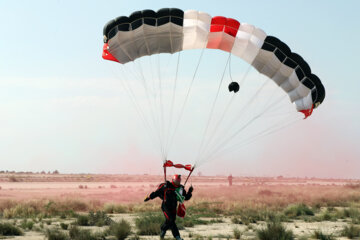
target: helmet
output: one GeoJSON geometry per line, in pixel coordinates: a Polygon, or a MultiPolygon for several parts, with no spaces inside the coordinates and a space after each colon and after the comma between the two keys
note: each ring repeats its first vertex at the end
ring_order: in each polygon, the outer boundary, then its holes
{"type": "Polygon", "coordinates": [[[179,187],[181,182],[181,175],[175,174],[174,176],[173,174],[172,180],[173,181],[171,181],[174,186],[179,187]]]}

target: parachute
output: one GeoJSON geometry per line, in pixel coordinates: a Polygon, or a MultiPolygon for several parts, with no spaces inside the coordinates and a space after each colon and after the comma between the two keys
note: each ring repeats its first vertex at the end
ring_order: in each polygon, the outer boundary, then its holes
{"type": "MultiPolygon", "coordinates": [[[[243,91],[243,81],[239,83],[232,79],[231,60],[235,61],[233,57],[238,57],[269,79],[288,96],[289,101],[294,104],[297,111],[303,114],[305,118],[309,117],[313,112],[323,101],[325,97],[325,90],[319,78],[313,74],[309,65],[300,55],[294,52],[283,42],[276,37],[267,35],[263,30],[247,23],[242,23],[234,19],[221,16],[212,17],[207,13],[194,10],[183,11],[176,8],[164,8],[157,11],[147,10],[133,12],[130,16],[121,16],[108,22],[103,29],[104,44],[102,57],[106,60],[114,61],[125,67],[131,63],[141,62],[141,58],[148,56],[179,53],[175,69],[175,79],[178,79],[180,53],[190,51],[201,50],[200,60],[205,49],[219,50],[229,54],[221,79],[222,83],[225,73],[225,69],[229,69],[230,84],[228,84],[228,91],[238,94],[243,91]]],[[[220,113],[218,122],[212,124],[212,120],[208,120],[205,129],[206,135],[212,138],[207,143],[210,151],[219,152],[214,146],[218,145],[222,146],[228,142],[226,137],[222,141],[215,136],[223,117],[220,113]],[[214,131],[209,130],[211,124],[214,131]]],[[[167,137],[164,133],[159,134],[162,156],[165,164],[168,157],[166,151],[168,144],[165,139],[172,139],[174,132],[168,131],[167,137]]],[[[135,65],[128,71],[135,71],[144,83],[144,88],[149,89],[150,82],[145,77],[154,73],[152,69],[144,78],[143,67],[135,65]]],[[[209,115],[210,119],[214,114],[214,109],[221,91],[219,87],[209,115]]],[[[261,116],[255,114],[251,121],[240,126],[240,132],[261,116]]],[[[160,91],[166,79],[161,79],[159,73],[158,77],[160,91]]],[[[168,71],[168,66],[159,66],[159,72],[168,71]]],[[[169,104],[169,115],[173,115],[173,104],[169,104]]],[[[201,149],[205,148],[206,142],[203,137],[201,141],[201,149]]],[[[193,81],[198,70],[200,59],[191,81],[193,81]]],[[[137,92],[130,89],[130,95],[134,96],[137,92]]],[[[165,115],[162,113],[157,119],[162,119],[165,115]]],[[[252,104],[255,100],[251,98],[248,104],[252,104]]],[[[160,92],[157,97],[161,100],[162,96],[160,92]]],[[[228,104],[225,104],[224,108],[226,113],[228,104]]],[[[242,79],[246,78],[248,70],[242,79]]],[[[143,112],[141,117],[146,118],[143,112]]],[[[180,107],[180,113],[184,110],[180,107]]],[[[176,128],[178,124],[172,124],[176,128]]],[[[204,155],[202,159],[208,159],[204,155]]],[[[176,87],[174,82],[174,93],[176,87]]],[[[151,93],[146,94],[151,97],[151,93]]],[[[265,111],[269,112],[267,107],[265,111]]]]}

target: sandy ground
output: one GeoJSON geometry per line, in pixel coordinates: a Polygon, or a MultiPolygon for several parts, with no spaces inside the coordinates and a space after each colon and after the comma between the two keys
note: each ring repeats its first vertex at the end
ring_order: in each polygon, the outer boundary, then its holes
{"type": "MultiPolygon", "coordinates": [[[[259,222],[255,224],[250,224],[249,226],[236,224],[232,223],[230,218],[222,218],[223,222],[206,225],[199,225],[179,231],[184,240],[196,238],[197,235],[205,238],[210,237],[213,239],[227,239],[226,236],[230,236],[230,239],[233,239],[233,231],[236,227],[243,233],[241,239],[256,239],[256,230],[264,227],[266,222],[259,222]]],[[[295,221],[291,223],[285,223],[286,228],[293,231],[297,238],[300,236],[309,236],[316,230],[320,230],[326,234],[333,234],[335,235],[340,232],[347,223],[345,222],[311,222],[311,223],[300,221],[295,221]]],[[[19,236],[4,239],[29,240],[44,240],[45,238],[41,232],[27,231],[24,236],[19,236]]],[[[135,220],[138,215],[132,214],[114,214],[111,218],[116,221],[124,219],[130,222],[133,227],[135,227],[135,220]]],[[[159,239],[159,236],[141,236],[141,239],[159,239]]],[[[102,230],[105,228],[93,227],[85,227],[94,231],[102,230]]],[[[171,239],[172,237],[171,232],[168,230],[166,237],[171,239]]],[[[59,225],[59,221],[53,221],[51,226],[59,225]]],[[[348,239],[344,237],[339,237],[335,239],[348,239]]],[[[68,223],[72,220],[64,220],[68,223]]],[[[45,227],[51,227],[50,225],[45,227]]]]}

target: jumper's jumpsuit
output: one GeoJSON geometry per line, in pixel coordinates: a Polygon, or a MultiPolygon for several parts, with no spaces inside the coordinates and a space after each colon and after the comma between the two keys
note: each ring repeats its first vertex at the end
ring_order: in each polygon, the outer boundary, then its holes
{"type": "MultiPolygon", "coordinates": [[[[176,188],[171,182],[167,181],[164,183],[160,184],[156,191],[152,192],[149,196],[150,199],[155,199],[153,198],[159,197],[162,201],[162,203],[161,208],[163,212],[165,217],[165,221],[161,226],[161,231],[164,235],[168,229],[171,229],[172,233],[175,238],[180,235],[179,231],[175,222],[176,218],[177,202],[178,202],[175,191],[176,188]]],[[[185,200],[189,200],[192,196],[192,192],[186,192],[183,185],[179,185],[181,186],[178,188],[182,188],[182,195],[184,196],[185,200]]]]}

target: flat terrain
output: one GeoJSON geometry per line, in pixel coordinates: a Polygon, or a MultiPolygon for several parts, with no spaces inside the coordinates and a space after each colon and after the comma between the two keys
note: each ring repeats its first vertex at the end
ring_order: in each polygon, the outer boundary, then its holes
{"type": "MultiPolygon", "coordinates": [[[[15,174],[0,173],[0,199],[25,200],[35,199],[70,198],[78,197],[105,202],[132,203],[142,201],[145,195],[154,190],[163,180],[163,176],[135,175],[110,175],[88,174],[15,174]]],[[[232,187],[228,187],[228,181],[226,176],[207,177],[197,177],[191,177],[191,181],[187,185],[192,184],[198,193],[194,196],[206,198],[244,200],[249,197],[255,197],[256,193],[261,195],[261,190],[267,190],[272,191],[273,195],[283,195],[284,191],[291,195],[291,193],[295,194],[299,189],[312,192],[311,194],[319,195],[324,193],[333,194],[342,189],[344,185],[359,184],[360,180],[326,179],[276,178],[234,177],[232,187]]]]}
{"type": "MultiPolygon", "coordinates": [[[[282,222],[286,229],[291,230],[297,239],[311,239],[315,230],[330,235],[337,239],[349,239],[340,235],[345,226],[353,225],[358,226],[357,217],[341,215],[340,213],[351,209],[358,214],[360,209],[360,180],[326,179],[306,179],[278,177],[274,178],[234,177],[232,186],[228,186],[227,176],[205,177],[194,176],[189,183],[194,186],[193,198],[186,204],[188,217],[195,216],[205,222],[189,227],[185,227],[181,232],[184,239],[234,239],[234,229],[238,229],[242,234],[241,239],[257,239],[256,232],[266,227],[266,219],[259,216],[265,212],[272,211],[276,214],[280,213],[289,218],[282,222]],[[285,211],[295,204],[306,204],[314,213],[310,217],[303,213],[293,216],[285,211]],[[256,219],[246,220],[250,215],[256,216],[256,219]],[[239,223],[236,218],[242,219],[239,223]]],[[[103,210],[110,204],[121,206],[125,209],[124,213],[108,212],[109,217],[116,221],[122,219],[128,220],[136,233],[135,219],[145,212],[159,212],[160,200],[143,203],[144,197],[156,188],[159,183],[163,181],[163,176],[152,176],[76,174],[56,174],[0,173],[0,210],[2,222],[9,222],[18,225],[27,217],[16,217],[18,205],[25,204],[31,205],[36,211],[41,212],[44,205],[54,202],[56,207],[63,209],[65,204],[76,212],[84,214],[91,210],[103,210]]],[[[34,229],[24,231],[26,235],[7,238],[2,239],[13,239],[44,240],[44,232],[40,229],[49,228],[59,228],[60,223],[72,223],[76,221],[76,217],[67,217],[49,216],[46,221],[51,223],[44,227],[38,217],[33,217],[34,223],[34,229]]],[[[104,227],[83,227],[96,232],[104,229],[104,227]]],[[[158,239],[158,236],[140,236],[141,239],[158,239]]],[[[171,240],[171,232],[166,234],[171,240]]]]}

